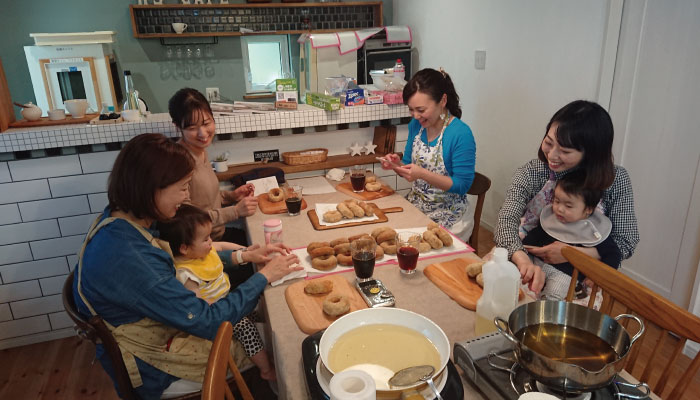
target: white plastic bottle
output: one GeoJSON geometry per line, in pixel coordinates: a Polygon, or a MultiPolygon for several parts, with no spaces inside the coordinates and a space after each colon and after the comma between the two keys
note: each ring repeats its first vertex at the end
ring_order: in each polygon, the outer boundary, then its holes
{"type": "Polygon", "coordinates": [[[517,305],[520,285],[520,273],[517,267],[507,259],[507,250],[502,248],[496,248],[491,260],[482,266],[482,270],[484,281],[484,289],[482,295],[477,302],[476,311],[477,316],[476,320],[475,331],[476,335],[480,336],[495,331],[494,318],[499,316],[507,320],[510,314],[517,305]]]}
{"type": "Polygon", "coordinates": [[[401,59],[397,59],[395,66],[393,67],[394,77],[397,77],[402,79],[405,80],[405,67],[401,59]]]}

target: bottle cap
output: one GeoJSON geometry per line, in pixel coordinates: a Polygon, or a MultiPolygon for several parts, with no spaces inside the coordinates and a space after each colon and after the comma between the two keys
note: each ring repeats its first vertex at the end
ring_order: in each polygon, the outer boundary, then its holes
{"type": "Polygon", "coordinates": [[[269,219],[264,221],[264,228],[268,228],[268,229],[281,227],[282,223],[283,222],[279,219],[269,219]]]}

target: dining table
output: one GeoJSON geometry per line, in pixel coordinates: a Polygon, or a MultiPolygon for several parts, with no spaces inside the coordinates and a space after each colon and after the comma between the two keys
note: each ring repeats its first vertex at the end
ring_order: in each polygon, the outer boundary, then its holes
{"type": "MultiPolygon", "coordinates": [[[[374,274],[395,296],[395,307],[405,309],[425,316],[441,327],[449,339],[451,350],[457,341],[462,341],[474,337],[475,313],[461,306],[430,281],[423,273],[424,268],[433,263],[449,260],[459,257],[470,257],[479,260],[474,251],[419,260],[415,274],[409,275],[401,274],[397,264],[380,265],[375,267],[374,274]]],[[[371,201],[381,208],[402,207],[402,212],[386,214],[389,222],[318,231],[314,229],[307,215],[308,211],[314,209],[316,203],[338,203],[350,197],[340,192],[312,195],[303,195],[308,207],[296,216],[281,214],[269,215],[258,212],[246,218],[251,243],[264,243],[263,222],[270,218],[279,218],[282,222],[284,244],[293,249],[303,247],[314,241],[326,241],[370,232],[379,226],[389,226],[395,229],[406,228],[425,228],[431,220],[398,193],[371,201]]],[[[302,342],[308,335],[297,326],[285,298],[285,289],[299,279],[295,279],[273,287],[268,285],[260,302],[265,320],[265,335],[274,355],[279,399],[309,399],[302,363],[302,342]]],[[[481,395],[463,379],[464,399],[484,399],[481,395]]],[[[340,274],[351,281],[356,277],[351,269],[340,274]]],[[[342,182],[328,181],[334,186],[342,182]]],[[[294,181],[290,179],[289,184],[293,185],[294,181]]]]}

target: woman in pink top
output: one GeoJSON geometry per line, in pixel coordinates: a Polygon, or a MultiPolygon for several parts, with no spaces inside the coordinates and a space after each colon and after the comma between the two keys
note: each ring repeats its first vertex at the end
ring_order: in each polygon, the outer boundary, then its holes
{"type": "Polygon", "coordinates": [[[183,136],[179,141],[191,154],[195,160],[195,167],[189,190],[191,204],[209,212],[213,225],[211,236],[214,241],[231,241],[241,244],[245,244],[245,240],[231,240],[236,234],[230,234],[224,225],[234,220],[254,214],[257,207],[257,198],[253,196],[254,189],[253,185],[244,185],[233,191],[219,190],[219,182],[211,166],[206,149],[212,143],[216,128],[213,113],[207,100],[199,91],[189,88],[183,88],[176,92],[169,101],[168,108],[173,122],[183,136]],[[228,235],[223,237],[226,230],[228,235]]]}

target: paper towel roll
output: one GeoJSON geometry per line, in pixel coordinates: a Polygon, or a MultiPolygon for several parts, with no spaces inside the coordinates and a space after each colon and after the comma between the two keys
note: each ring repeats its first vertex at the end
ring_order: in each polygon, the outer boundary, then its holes
{"type": "Polygon", "coordinates": [[[376,400],[376,392],[374,379],[366,372],[359,370],[347,370],[334,375],[331,379],[329,386],[331,400],[376,400]]]}

